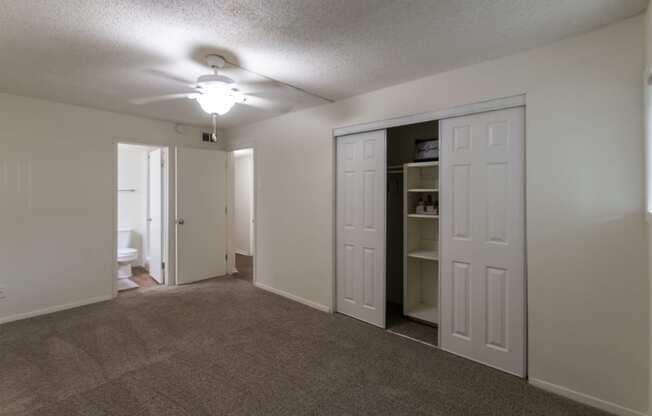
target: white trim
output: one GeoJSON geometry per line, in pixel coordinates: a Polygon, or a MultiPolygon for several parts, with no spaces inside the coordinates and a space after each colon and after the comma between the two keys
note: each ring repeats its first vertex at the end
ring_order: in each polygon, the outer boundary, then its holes
{"type": "Polygon", "coordinates": [[[400,126],[454,117],[522,106],[525,106],[526,102],[525,94],[494,99],[462,105],[434,111],[370,122],[334,128],[333,133],[334,137],[400,126]]]}
{"type": "Polygon", "coordinates": [[[569,389],[565,387],[534,378],[530,378],[529,383],[534,386],[555,394],[568,398],[574,401],[582,403],[619,416],[646,416],[646,414],[605,400],[569,389]]]}
{"type": "Polygon", "coordinates": [[[270,286],[254,281],[253,284],[257,287],[275,294],[286,298],[300,303],[326,313],[331,313],[331,308],[316,302],[311,301],[282,290],[274,288],[270,286]]]}
{"type": "Polygon", "coordinates": [[[234,200],[235,186],[234,180],[235,174],[234,158],[233,151],[226,151],[226,174],[227,180],[226,195],[227,215],[226,213],[227,227],[226,233],[227,235],[227,273],[230,274],[237,273],[235,258],[236,251],[235,246],[234,232],[235,226],[235,220],[234,216],[235,206],[234,200]]]}
{"type": "Polygon", "coordinates": [[[437,346],[416,338],[411,337],[407,335],[397,332],[391,329],[386,329],[386,332],[406,339],[420,343],[428,347],[432,348],[439,349],[437,346]]]}
{"type": "Polygon", "coordinates": [[[33,311],[0,318],[0,324],[21,320],[38,316],[43,315],[87,305],[100,302],[111,300],[113,299],[113,295],[106,295],[74,302],[61,305],[53,306],[33,311]]]}
{"type": "Polygon", "coordinates": [[[257,272],[258,268],[256,264],[258,256],[256,256],[258,236],[257,220],[258,204],[257,189],[258,179],[257,181],[256,157],[257,153],[254,144],[227,150],[227,175],[228,179],[227,194],[227,207],[228,238],[227,245],[228,256],[227,269],[232,273],[236,273],[237,269],[235,265],[235,254],[239,254],[247,256],[253,256],[253,273],[252,280],[254,284],[257,280],[257,272]],[[234,162],[233,153],[239,150],[250,150],[252,153],[252,196],[253,200],[252,209],[252,242],[249,253],[241,249],[235,248],[234,233],[235,224],[234,223],[235,202],[234,175],[234,162]]]}

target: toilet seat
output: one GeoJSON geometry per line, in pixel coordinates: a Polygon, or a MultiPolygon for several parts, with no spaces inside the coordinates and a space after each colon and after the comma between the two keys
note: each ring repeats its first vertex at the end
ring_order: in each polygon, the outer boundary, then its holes
{"type": "Polygon", "coordinates": [[[127,262],[135,260],[138,258],[138,250],[133,248],[122,248],[117,250],[117,258],[118,262],[127,262]]]}

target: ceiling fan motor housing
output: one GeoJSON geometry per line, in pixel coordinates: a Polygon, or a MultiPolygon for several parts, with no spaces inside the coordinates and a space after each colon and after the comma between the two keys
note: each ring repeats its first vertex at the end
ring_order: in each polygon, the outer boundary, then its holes
{"type": "Polygon", "coordinates": [[[202,89],[221,88],[228,86],[234,82],[231,78],[221,75],[217,74],[201,75],[197,80],[197,87],[202,89]]]}

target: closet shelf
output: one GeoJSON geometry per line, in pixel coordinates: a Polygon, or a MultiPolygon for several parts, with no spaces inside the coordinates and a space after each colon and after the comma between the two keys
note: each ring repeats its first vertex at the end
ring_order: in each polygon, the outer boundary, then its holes
{"type": "Polygon", "coordinates": [[[421,218],[434,219],[438,219],[439,217],[439,215],[420,214],[417,214],[411,213],[407,215],[410,218],[421,218]]]}
{"type": "Polygon", "coordinates": [[[431,161],[433,162],[422,162],[406,163],[404,166],[408,168],[414,168],[431,167],[438,166],[440,162],[436,161],[431,161]]]}
{"type": "Polygon", "coordinates": [[[431,250],[420,250],[416,251],[413,251],[408,253],[408,257],[426,260],[437,261],[439,260],[438,253],[437,251],[431,250]]]}
{"type": "Polygon", "coordinates": [[[413,318],[437,324],[439,316],[438,309],[436,306],[427,304],[421,303],[410,308],[404,312],[405,315],[413,318]]]}
{"type": "Polygon", "coordinates": [[[408,189],[408,192],[419,193],[432,193],[437,192],[440,190],[437,188],[411,188],[413,189],[408,189]]]}

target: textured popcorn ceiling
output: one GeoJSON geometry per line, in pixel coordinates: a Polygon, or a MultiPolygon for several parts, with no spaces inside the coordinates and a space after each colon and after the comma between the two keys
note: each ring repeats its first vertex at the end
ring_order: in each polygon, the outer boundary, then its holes
{"type": "MultiPolygon", "coordinates": [[[[207,125],[210,120],[192,100],[181,100],[138,106],[129,103],[129,98],[189,91],[181,80],[192,82],[197,76],[208,72],[200,59],[205,52],[218,51],[247,68],[334,100],[531,48],[638,14],[645,9],[647,0],[212,0],[62,0],[1,0],[0,5],[0,91],[185,123],[207,125]]],[[[256,92],[294,110],[327,102],[293,89],[265,86],[259,86],[256,92]]],[[[219,121],[222,128],[251,122],[279,114],[238,106],[219,121]]],[[[228,74],[238,80],[263,80],[232,68],[228,74]]]]}

